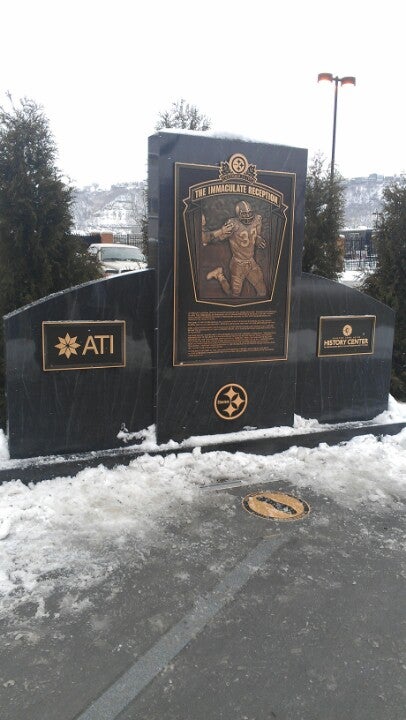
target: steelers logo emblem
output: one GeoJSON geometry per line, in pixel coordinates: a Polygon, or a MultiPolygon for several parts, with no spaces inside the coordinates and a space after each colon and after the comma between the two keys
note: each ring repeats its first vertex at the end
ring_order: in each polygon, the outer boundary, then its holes
{"type": "Polygon", "coordinates": [[[216,413],[221,419],[230,420],[234,420],[240,417],[245,412],[248,401],[248,397],[244,388],[237,384],[231,383],[233,384],[228,384],[219,389],[214,398],[214,408],[216,413]]]}
{"type": "Polygon", "coordinates": [[[353,330],[351,325],[349,324],[347,324],[344,326],[342,331],[344,336],[347,337],[351,336],[353,330]]]}
{"type": "Polygon", "coordinates": [[[234,173],[238,174],[242,174],[247,170],[248,166],[248,162],[244,155],[237,153],[230,158],[229,163],[230,168],[234,173]]]}

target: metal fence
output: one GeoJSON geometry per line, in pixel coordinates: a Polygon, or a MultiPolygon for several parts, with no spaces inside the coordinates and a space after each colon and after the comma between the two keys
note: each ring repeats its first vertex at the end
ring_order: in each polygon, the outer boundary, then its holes
{"type": "Polygon", "coordinates": [[[134,233],[118,234],[114,233],[114,242],[130,245],[141,246],[143,238],[141,233],[134,233]]]}
{"type": "Polygon", "coordinates": [[[367,257],[358,258],[350,259],[345,259],[344,264],[346,270],[362,270],[371,272],[376,269],[377,260],[376,256],[369,256],[367,257]]]}

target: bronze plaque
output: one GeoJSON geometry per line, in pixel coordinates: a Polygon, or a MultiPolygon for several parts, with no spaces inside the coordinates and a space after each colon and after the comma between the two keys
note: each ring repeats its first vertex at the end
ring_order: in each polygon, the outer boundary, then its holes
{"type": "Polygon", "coordinates": [[[376,316],[368,315],[363,316],[322,316],[319,320],[318,351],[318,357],[344,356],[355,355],[373,354],[374,350],[374,343],[376,316]]]}
{"type": "Polygon", "coordinates": [[[42,341],[43,371],[80,370],[102,368],[125,367],[126,363],[125,348],[125,321],[43,321],[42,326],[42,341]]]}
{"type": "Polygon", "coordinates": [[[296,174],[257,169],[242,153],[236,153],[218,166],[175,163],[174,320],[173,365],[192,365],[286,360],[289,324],[292,236],[296,174]]]}

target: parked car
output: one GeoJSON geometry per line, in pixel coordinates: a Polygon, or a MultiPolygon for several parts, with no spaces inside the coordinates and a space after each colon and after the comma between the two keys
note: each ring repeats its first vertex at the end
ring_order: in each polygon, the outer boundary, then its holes
{"type": "Polygon", "coordinates": [[[88,249],[90,253],[97,256],[106,277],[130,271],[145,269],[147,265],[146,259],[141,250],[137,246],[115,243],[92,243],[88,249]]]}

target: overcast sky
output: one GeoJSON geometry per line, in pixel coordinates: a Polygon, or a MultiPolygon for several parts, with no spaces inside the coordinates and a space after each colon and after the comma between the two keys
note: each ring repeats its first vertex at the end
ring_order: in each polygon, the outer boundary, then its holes
{"type": "Polygon", "coordinates": [[[169,109],[173,101],[183,98],[210,118],[213,130],[273,143],[308,148],[310,160],[318,151],[331,160],[334,84],[317,83],[318,72],[356,76],[357,86],[339,87],[336,145],[336,164],[345,178],[376,173],[390,175],[405,171],[404,10],[401,2],[393,0],[380,4],[362,0],[342,0],[335,4],[320,0],[246,3],[210,0],[196,4],[180,0],[165,1],[105,0],[5,0],[1,11],[0,74],[0,104],[6,104],[6,90],[16,99],[26,96],[43,105],[59,150],[59,167],[77,187],[93,183],[104,185],[147,178],[147,138],[152,134],[160,112],[169,109]]]}

